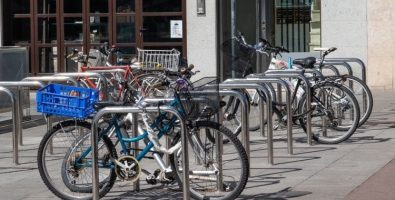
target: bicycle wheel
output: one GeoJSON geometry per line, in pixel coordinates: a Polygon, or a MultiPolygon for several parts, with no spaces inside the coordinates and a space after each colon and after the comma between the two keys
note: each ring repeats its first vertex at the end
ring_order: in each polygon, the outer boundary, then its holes
{"type": "Polygon", "coordinates": [[[347,76],[347,81],[344,83],[346,87],[348,87],[352,90],[355,97],[358,102],[361,114],[361,117],[359,121],[358,127],[362,126],[362,125],[367,121],[371,114],[373,106],[373,99],[372,94],[370,90],[366,84],[360,79],[356,77],[352,76],[347,76]]]}
{"type": "MultiPolygon", "coordinates": [[[[248,91],[244,94],[246,98],[249,103],[249,130],[252,131],[256,131],[260,129],[260,114],[261,110],[259,105],[261,100],[260,95],[257,91],[257,90],[252,91],[254,92],[248,92],[248,91]]],[[[264,85],[269,91],[271,95],[273,103],[274,102],[276,101],[276,96],[275,91],[272,85],[270,84],[264,84],[264,85]]],[[[236,116],[235,121],[238,126],[240,123],[239,117],[236,116]]],[[[264,123],[266,124],[267,122],[266,111],[264,114],[264,123]]],[[[266,102],[266,98],[264,98],[265,103],[266,102]]]]}
{"type": "MultiPolygon", "coordinates": [[[[352,92],[347,88],[342,85],[336,84],[329,82],[325,82],[312,86],[312,106],[316,106],[311,113],[311,123],[313,139],[319,143],[328,144],[336,144],[347,140],[355,131],[358,126],[358,124],[360,117],[359,105],[352,92]]],[[[306,112],[306,98],[304,94],[299,103],[300,113],[306,112]]],[[[306,122],[305,118],[299,118],[300,125],[306,133],[306,122]]]]}
{"type": "MultiPolygon", "coordinates": [[[[192,123],[189,129],[188,139],[189,143],[189,180],[191,197],[195,199],[234,199],[240,195],[244,188],[248,179],[249,169],[249,165],[246,153],[240,141],[225,127],[217,123],[208,121],[197,121],[192,123]],[[224,138],[229,140],[228,144],[223,144],[217,140],[222,141],[224,138]],[[214,139],[214,143],[210,141],[214,139]],[[216,153],[218,151],[223,153],[216,153]]],[[[170,155],[170,163],[175,177],[180,185],[182,182],[182,157],[181,159],[182,149],[177,153],[170,155]]],[[[179,142],[176,138],[173,144],[179,142]]]]}
{"type": "Polygon", "coordinates": [[[238,136],[238,135],[241,131],[241,125],[240,121],[241,111],[241,103],[239,103],[239,105],[236,111],[235,115],[232,115],[233,111],[234,112],[236,104],[238,100],[237,98],[231,98],[231,96],[225,96],[221,99],[228,104],[227,105],[221,108],[223,117],[222,125],[224,126],[233,132],[234,135],[238,136]]]}
{"type": "Polygon", "coordinates": [[[151,97],[162,97],[168,94],[167,91],[167,87],[165,86],[159,87],[153,90],[149,87],[153,84],[164,81],[168,79],[166,75],[162,74],[150,73],[152,74],[144,74],[139,76],[132,80],[129,84],[130,88],[138,92],[139,95],[142,95],[146,97],[146,98],[151,97]]]}
{"type": "MultiPolygon", "coordinates": [[[[67,120],[55,125],[51,130],[46,133],[41,142],[38,151],[38,167],[40,175],[45,184],[49,189],[53,193],[60,198],[65,199],[92,199],[92,169],[89,163],[91,160],[91,154],[89,151],[88,155],[77,163],[75,163],[76,158],[82,155],[82,151],[90,146],[91,123],[84,121],[67,120]]],[[[109,192],[113,185],[116,178],[114,169],[104,167],[102,162],[100,162],[99,173],[99,196],[102,197],[109,192]]],[[[98,158],[102,161],[111,155],[116,157],[116,152],[112,151],[113,145],[106,135],[99,143],[99,151],[98,158]]]]}

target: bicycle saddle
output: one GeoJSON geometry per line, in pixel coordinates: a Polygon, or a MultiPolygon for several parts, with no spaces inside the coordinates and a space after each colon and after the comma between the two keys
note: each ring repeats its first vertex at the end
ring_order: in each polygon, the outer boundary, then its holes
{"type": "Polygon", "coordinates": [[[310,68],[308,69],[314,68],[314,64],[316,63],[316,58],[314,57],[309,57],[305,58],[297,59],[293,60],[293,64],[300,65],[304,68],[310,68]]]}

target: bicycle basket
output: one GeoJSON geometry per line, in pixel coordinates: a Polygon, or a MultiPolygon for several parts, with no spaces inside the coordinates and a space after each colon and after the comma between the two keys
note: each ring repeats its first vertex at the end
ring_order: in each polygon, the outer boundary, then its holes
{"type": "Polygon", "coordinates": [[[175,49],[169,50],[145,50],[137,48],[138,52],[138,62],[140,66],[140,67],[144,68],[153,69],[162,69],[172,71],[178,71],[178,69],[180,53],[179,51],[175,49]]]}
{"type": "Polygon", "coordinates": [[[99,95],[99,91],[95,89],[78,87],[66,85],[54,84],[50,84],[36,91],[37,112],[66,116],[72,117],[83,118],[94,112],[94,102],[98,101],[99,95]]]}
{"type": "Polygon", "coordinates": [[[218,113],[220,108],[219,104],[220,100],[219,93],[219,77],[206,77],[193,82],[193,90],[184,89],[184,88],[178,91],[179,98],[183,107],[184,111],[188,118],[193,120],[199,118],[208,118],[218,113]],[[206,86],[210,85],[210,87],[206,86]]]}
{"type": "Polygon", "coordinates": [[[221,44],[221,48],[220,48],[222,53],[225,65],[230,66],[233,71],[238,72],[243,72],[247,70],[251,67],[253,61],[253,57],[255,52],[255,49],[242,44],[237,40],[233,39],[230,39],[221,44]]]}

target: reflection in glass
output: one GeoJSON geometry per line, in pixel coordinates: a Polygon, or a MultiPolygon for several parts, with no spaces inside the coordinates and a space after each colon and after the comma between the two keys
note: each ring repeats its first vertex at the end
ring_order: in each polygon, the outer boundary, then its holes
{"type": "Polygon", "coordinates": [[[108,17],[91,17],[90,26],[90,39],[91,43],[104,43],[102,42],[108,41],[109,37],[108,28],[108,17]]]}
{"type": "Polygon", "coordinates": [[[116,17],[117,23],[117,29],[116,27],[117,35],[117,43],[134,43],[135,41],[135,17],[133,16],[119,16],[121,17],[116,17]]]}
{"type": "Polygon", "coordinates": [[[160,1],[154,0],[143,0],[143,12],[181,12],[182,10],[182,0],[164,0],[160,1]]]}
{"type": "Polygon", "coordinates": [[[64,31],[65,43],[82,43],[83,41],[83,33],[82,18],[80,17],[67,17],[69,18],[64,18],[64,31]]]}
{"type": "Polygon", "coordinates": [[[80,0],[71,0],[73,1],[64,0],[63,9],[65,14],[66,13],[82,13],[82,2],[84,1],[80,0]]]}
{"type": "Polygon", "coordinates": [[[30,0],[13,0],[13,3],[12,1],[11,6],[12,14],[29,14],[30,12],[30,0]]]}
{"type": "Polygon", "coordinates": [[[57,47],[40,47],[39,50],[39,73],[56,73],[60,70],[58,70],[57,51],[57,47]]]}
{"type": "Polygon", "coordinates": [[[182,38],[172,38],[170,37],[171,29],[171,25],[170,27],[171,20],[180,20],[183,18],[180,16],[157,16],[155,17],[143,17],[143,27],[148,30],[143,32],[144,35],[143,40],[145,42],[182,42],[182,38]]]}
{"type": "Polygon", "coordinates": [[[57,33],[56,26],[57,26],[56,22],[56,18],[39,18],[38,21],[38,43],[51,43],[56,44],[57,42],[57,33]]]}
{"type": "Polygon", "coordinates": [[[56,13],[56,4],[57,0],[38,0],[37,5],[38,10],[38,14],[51,14],[56,13]]]}
{"type": "Polygon", "coordinates": [[[135,11],[135,0],[117,0],[116,3],[116,12],[119,13],[134,13],[135,11]]]}
{"type": "Polygon", "coordinates": [[[108,0],[91,0],[90,3],[90,13],[108,13],[108,0]]]}
{"type": "Polygon", "coordinates": [[[26,44],[32,43],[31,42],[31,37],[30,39],[31,34],[29,33],[31,33],[30,28],[31,30],[30,18],[12,18],[12,24],[19,24],[16,26],[12,26],[12,30],[11,34],[12,36],[12,40],[11,44],[7,43],[7,41],[4,41],[4,45],[26,44]]]}

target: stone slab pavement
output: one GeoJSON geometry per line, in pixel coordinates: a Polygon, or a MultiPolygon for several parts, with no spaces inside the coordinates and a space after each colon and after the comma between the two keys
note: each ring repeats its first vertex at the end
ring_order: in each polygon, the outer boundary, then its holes
{"type": "MultiPolygon", "coordinates": [[[[238,199],[284,199],[307,200],[326,199],[331,200],[344,199],[348,200],[361,199],[395,199],[395,193],[393,189],[395,182],[395,127],[395,91],[378,91],[373,93],[374,99],[374,106],[372,115],[366,124],[359,128],[351,138],[345,142],[335,145],[325,145],[314,143],[312,147],[306,144],[306,135],[300,129],[294,128],[294,155],[287,154],[286,137],[286,130],[274,131],[275,140],[274,145],[274,166],[268,165],[266,139],[259,136],[259,132],[251,132],[251,175],[245,189],[238,199]]],[[[19,149],[19,164],[15,165],[12,161],[12,144],[10,127],[0,127],[0,199],[52,199],[56,198],[46,187],[40,177],[37,167],[37,151],[40,141],[46,130],[46,126],[41,118],[35,118],[39,120],[24,123],[23,136],[23,145],[19,149]]],[[[176,199],[180,197],[179,193],[157,186],[146,185],[144,173],[140,179],[142,191],[138,192],[132,192],[132,185],[117,181],[112,190],[102,199],[176,199]]],[[[40,115],[34,112],[34,98],[33,97],[31,115],[40,115]]]]}

